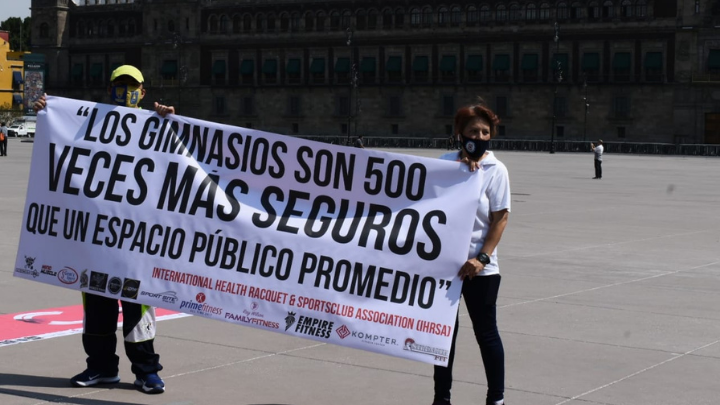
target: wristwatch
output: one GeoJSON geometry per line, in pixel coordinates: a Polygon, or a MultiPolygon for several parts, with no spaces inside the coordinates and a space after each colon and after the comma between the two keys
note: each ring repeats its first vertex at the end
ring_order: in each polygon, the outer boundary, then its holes
{"type": "Polygon", "coordinates": [[[478,254],[477,258],[483,265],[487,266],[491,261],[490,256],[486,253],[482,252],[478,254]]]}

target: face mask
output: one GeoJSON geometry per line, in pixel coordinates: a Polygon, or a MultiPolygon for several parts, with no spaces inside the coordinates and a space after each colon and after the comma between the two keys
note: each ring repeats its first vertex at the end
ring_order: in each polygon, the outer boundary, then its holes
{"type": "Polygon", "coordinates": [[[113,85],[111,88],[111,97],[114,103],[118,105],[127,107],[136,108],[138,104],[142,98],[142,92],[139,86],[125,85],[113,85]]]}
{"type": "Polygon", "coordinates": [[[463,148],[468,155],[474,160],[480,159],[487,150],[489,148],[490,140],[472,139],[466,137],[461,134],[463,148]]]}

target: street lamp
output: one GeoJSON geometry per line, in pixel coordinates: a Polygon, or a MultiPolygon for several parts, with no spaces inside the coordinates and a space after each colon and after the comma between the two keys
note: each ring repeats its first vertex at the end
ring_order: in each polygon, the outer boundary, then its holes
{"type": "Polygon", "coordinates": [[[551,139],[549,151],[551,154],[555,153],[555,142],[554,138],[555,134],[555,128],[557,109],[557,94],[559,85],[562,81],[562,67],[558,56],[559,50],[559,26],[556,20],[554,24],[554,41],[556,45],[556,49],[555,56],[556,66],[554,71],[555,85],[553,94],[552,113],[551,139]]]}
{"type": "Polygon", "coordinates": [[[586,139],[587,117],[589,104],[588,100],[587,91],[587,77],[585,76],[583,84],[584,94],[583,101],[584,99],[584,122],[583,137],[583,141],[584,143],[586,139]]]}
{"type": "MultiPolygon", "coordinates": [[[[352,122],[355,117],[353,117],[353,110],[352,106],[353,90],[355,90],[355,94],[356,100],[355,104],[356,110],[356,115],[359,108],[359,105],[357,100],[358,74],[358,70],[354,55],[352,44],[354,33],[349,26],[346,30],[346,43],[350,50],[350,58],[351,62],[350,71],[348,106],[347,138],[346,143],[348,146],[352,144],[351,137],[351,128],[352,122]]],[[[357,133],[357,122],[355,122],[355,133],[357,133]]]]}

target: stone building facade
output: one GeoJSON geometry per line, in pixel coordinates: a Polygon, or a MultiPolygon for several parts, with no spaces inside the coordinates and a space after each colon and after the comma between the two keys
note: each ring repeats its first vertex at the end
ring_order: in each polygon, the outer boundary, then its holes
{"type": "Polygon", "coordinates": [[[79,0],[32,0],[33,52],[45,53],[48,66],[48,94],[100,101],[106,100],[107,77],[114,66],[125,63],[136,64],[144,73],[149,96],[146,104],[158,100],[177,106],[182,115],[292,135],[339,135],[444,137],[452,132],[452,117],[458,107],[481,98],[502,117],[501,138],[577,140],[602,139],[627,142],[720,143],[720,14],[716,0],[477,0],[428,1],[424,0],[283,0],[79,0]]]}

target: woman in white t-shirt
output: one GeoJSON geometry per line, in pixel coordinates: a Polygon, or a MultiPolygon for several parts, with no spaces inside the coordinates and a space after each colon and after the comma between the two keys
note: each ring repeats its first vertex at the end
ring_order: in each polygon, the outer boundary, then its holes
{"type": "MultiPolygon", "coordinates": [[[[461,140],[462,148],[459,152],[451,152],[441,156],[441,159],[466,162],[471,171],[479,171],[483,179],[469,247],[468,259],[459,270],[458,276],[464,280],[462,292],[482,357],[488,386],[486,404],[491,405],[504,405],[504,348],[498,331],[496,319],[496,302],[500,284],[500,278],[496,248],[500,240],[508,221],[511,197],[508,172],[505,166],[488,149],[490,141],[497,133],[498,125],[500,121],[493,111],[482,104],[460,108],[455,117],[455,132],[461,140]]],[[[434,371],[435,393],[433,405],[449,405],[452,382],[452,371],[458,326],[456,322],[448,367],[435,366],[434,371]]]]}

